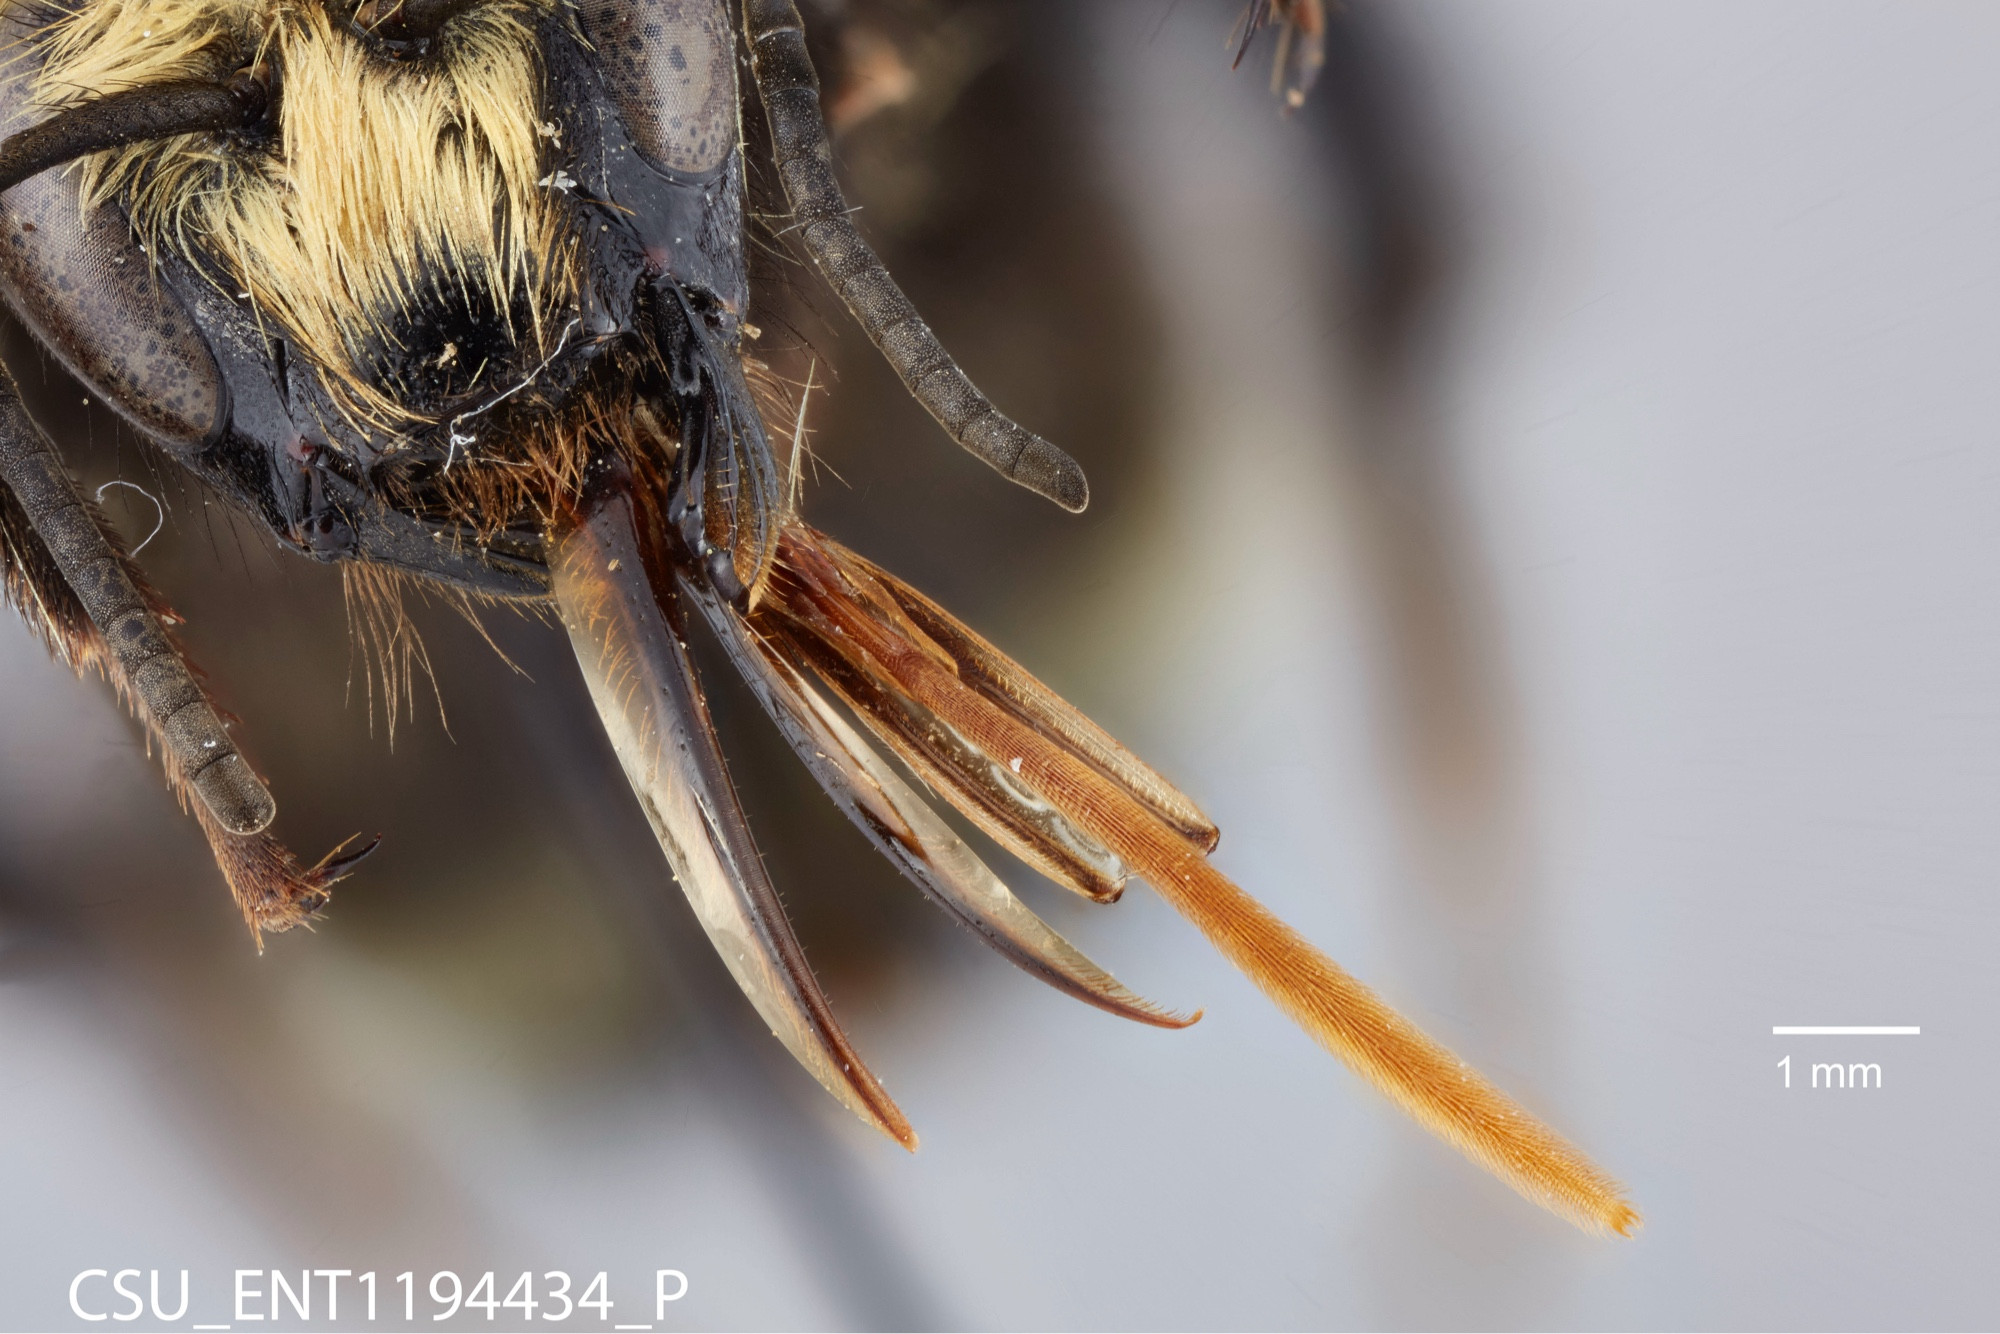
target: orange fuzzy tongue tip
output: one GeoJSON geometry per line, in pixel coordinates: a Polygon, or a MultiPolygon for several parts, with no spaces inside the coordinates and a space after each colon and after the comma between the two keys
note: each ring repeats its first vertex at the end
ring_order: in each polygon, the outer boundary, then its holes
{"type": "Polygon", "coordinates": [[[1152,885],[1304,1030],[1423,1125],[1521,1193],[1584,1228],[1630,1236],[1641,1218],[1622,1196],[1620,1186],[1580,1152],[1446,1048],[1431,1039],[1267,909],[1201,859],[1189,857],[1171,869],[1139,868],[1152,885]]]}

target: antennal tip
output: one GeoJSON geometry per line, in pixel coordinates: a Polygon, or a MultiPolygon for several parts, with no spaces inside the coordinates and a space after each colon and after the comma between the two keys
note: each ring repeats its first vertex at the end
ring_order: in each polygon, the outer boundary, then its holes
{"type": "Polygon", "coordinates": [[[1087,479],[1081,466],[1064,451],[1038,436],[1022,431],[1027,438],[1008,475],[1019,484],[1052,501],[1071,513],[1081,513],[1087,508],[1090,496],[1087,479]]]}

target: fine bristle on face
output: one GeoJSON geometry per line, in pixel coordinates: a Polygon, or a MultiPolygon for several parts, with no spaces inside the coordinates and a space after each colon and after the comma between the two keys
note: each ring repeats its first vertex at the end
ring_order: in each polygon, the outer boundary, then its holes
{"type": "Polygon", "coordinates": [[[36,100],[57,108],[122,88],[185,78],[218,79],[249,65],[272,71],[274,134],[269,143],[233,142],[214,135],[188,135],[105,153],[84,162],[86,204],[119,198],[150,248],[188,258],[214,281],[249,295],[260,319],[272,322],[314,361],[343,408],[376,425],[397,426],[414,415],[380,374],[428,326],[458,315],[536,348],[555,337],[549,318],[569,297],[564,224],[553,192],[541,187],[542,68],[534,24],[545,7],[539,0],[495,0],[457,18],[431,60],[403,65],[385,59],[320,5],[228,0],[101,0],[82,6],[52,28],[36,100]]]}

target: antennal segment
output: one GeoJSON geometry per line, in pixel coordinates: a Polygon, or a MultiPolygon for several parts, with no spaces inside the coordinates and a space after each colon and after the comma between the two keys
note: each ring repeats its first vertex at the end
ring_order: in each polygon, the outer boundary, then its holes
{"type": "Polygon", "coordinates": [[[959,444],[1010,479],[1076,513],[1088,504],[1088,485],[1081,467],[1067,453],[1003,415],[966,376],[855,228],[833,170],[816,72],[808,55],[800,16],[792,0],[745,0],[744,19],[753,72],[771,129],[776,166],[807,252],[911,392],[959,444]]]}
{"type": "Polygon", "coordinates": [[[163,83],[113,92],[70,108],[0,142],[0,191],[42,172],[96,151],[187,133],[239,129],[256,121],[266,111],[268,91],[260,78],[241,71],[226,84],[194,80],[163,83]]]}

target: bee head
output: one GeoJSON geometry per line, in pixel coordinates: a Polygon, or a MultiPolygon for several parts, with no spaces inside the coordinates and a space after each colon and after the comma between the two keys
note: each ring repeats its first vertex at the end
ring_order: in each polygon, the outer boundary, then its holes
{"type": "MultiPolygon", "coordinates": [[[[32,98],[45,115],[90,104],[112,90],[200,83],[237,91],[247,112],[238,124],[129,142],[83,159],[73,177],[84,211],[125,216],[156,281],[179,299],[223,380],[222,442],[269,461],[268,510],[281,535],[318,556],[388,558],[359,513],[373,504],[378,526],[416,520],[462,548],[551,526],[592,469],[614,459],[659,485],[678,540],[738,595],[766,562],[763,513],[781,492],[739,356],[746,287],[734,36],[724,0],[480,0],[98,0],[56,13],[37,35],[32,98]]],[[[426,562],[404,541],[390,563],[426,562]]]]}

